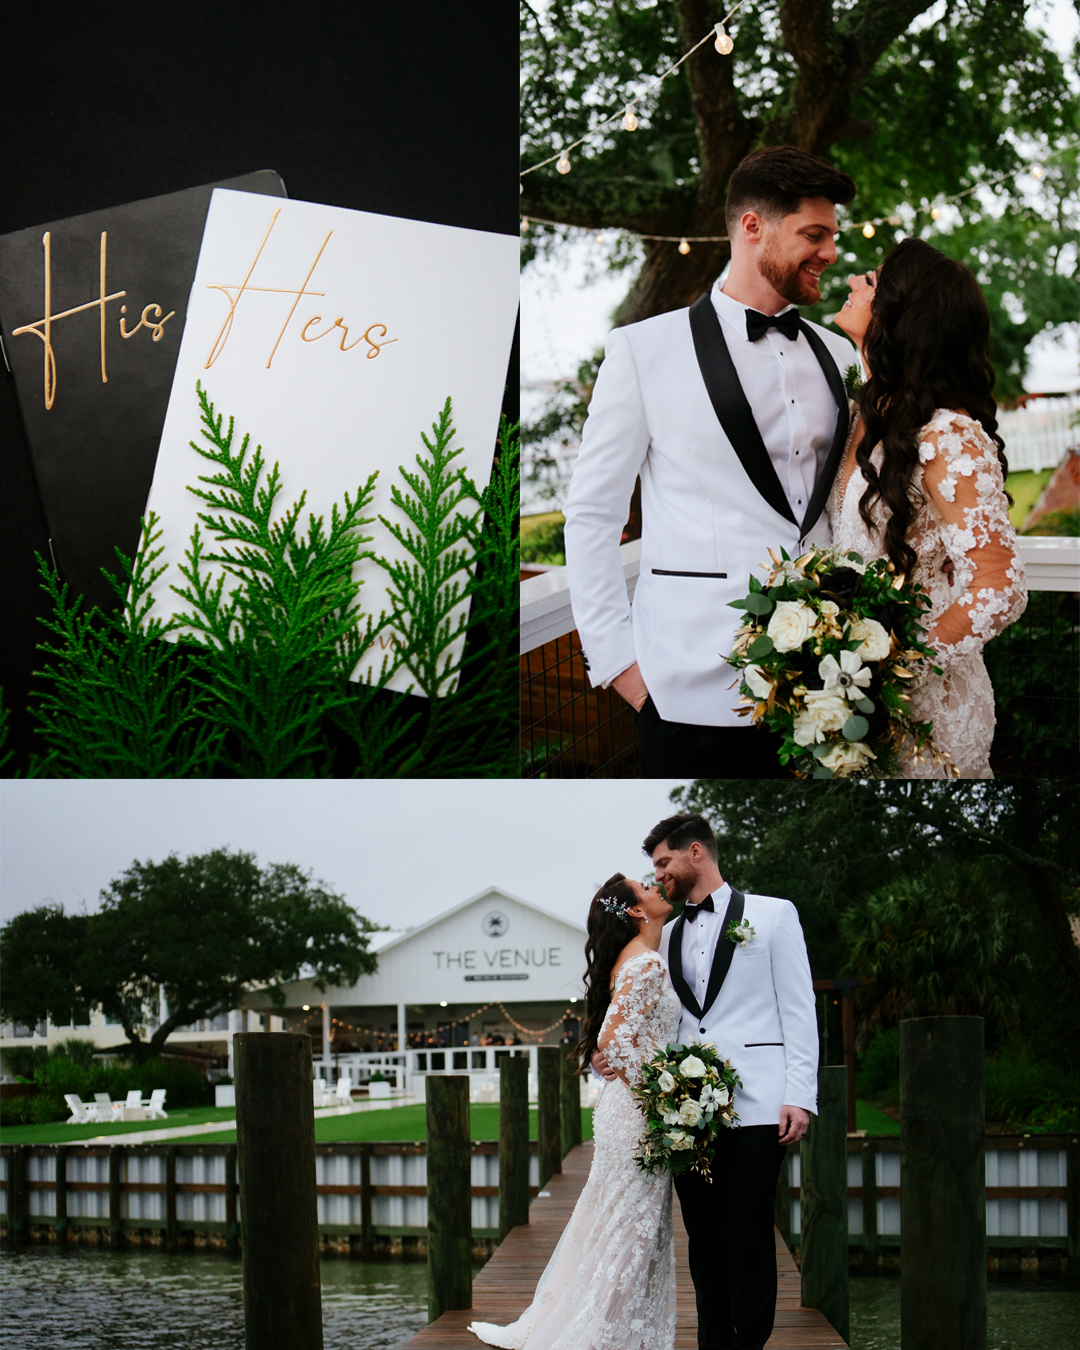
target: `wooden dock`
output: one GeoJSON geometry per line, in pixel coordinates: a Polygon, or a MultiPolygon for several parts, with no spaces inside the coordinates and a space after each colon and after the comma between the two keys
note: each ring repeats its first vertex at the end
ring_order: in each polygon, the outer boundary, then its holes
{"type": "MultiPolygon", "coordinates": [[[[403,1346],[400,1350],[481,1350],[482,1343],[466,1329],[473,1320],[502,1324],[514,1322],[531,1301],[535,1286],[554,1250],[588,1176],[592,1155],[592,1142],[575,1147],[563,1160],[563,1170],[545,1185],[551,1198],[536,1198],[530,1208],[530,1222],[512,1230],[475,1279],[473,1286],[473,1307],[469,1310],[448,1312],[403,1346]]],[[[776,1323],[767,1346],[775,1350],[846,1350],[846,1344],[819,1311],[800,1307],[800,1275],[778,1232],[776,1236],[779,1283],[776,1323]]],[[[687,1255],[687,1240],[677,1201],[674,1206],[677,1277],[677,1324],[674,1350],[697,1350],[696,1311],[687,1255]]]]}

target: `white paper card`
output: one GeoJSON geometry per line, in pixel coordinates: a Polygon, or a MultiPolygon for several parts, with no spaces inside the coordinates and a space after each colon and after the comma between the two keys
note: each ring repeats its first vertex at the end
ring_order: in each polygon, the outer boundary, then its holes
{"type": "MultiPolygon", "coordinates": [[[[329,518],[331,506],[380,471],[375,497],[364,514],[406,523],[389,501],[392,482],[405,490],[397,468],[411,469],[448,395],[451,399],[460,463],[480,488],[489,480],[518,301],[518,240],[506,236],[216,188],[209,211],[147,509],[161,517],[166,572],[154,587],[155,614],[182,614],[186,608],[169,586],[185,584],[178,570],[203,503],[187,489],[215,467],[189,447],[202,441],[196,382],[200,380],[218,412],[235,418],[234,454],[246,432],[271,466],[278,461],[283,483],[277,506],[282,509],[307,492],[306,509],[329,518]]],[[[385,572],[370,559],[357,564],[363,613],[378,615],[387,605],[385,572]]],[[[403,556],[400,547],[379,520],[363,532],[375,536],[368,548],[391,560],[403,556]]],[[[382,664],[378,643],[356,674],[382,664]]],[[[215,538],[201,530],[209,552],[215,538]]]]}

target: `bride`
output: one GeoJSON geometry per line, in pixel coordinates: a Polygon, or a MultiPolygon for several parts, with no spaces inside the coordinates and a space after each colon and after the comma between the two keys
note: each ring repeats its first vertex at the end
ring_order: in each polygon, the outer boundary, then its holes
{"type": "Polygon", "coordinates": [[[576,1050],[582,1064],[589,1065],[594,1050],[601,1049],[618,1078],[607,1085],[594,1112],[595,1151],[588,1181],[535,1292],[534,1299],[518,1321],[507,1327],[475,1322],[469,1327],[485,1344],[511,1350],[673,1350],[676,1315],[670,1175],[646,1175],[633,1159],[643,1128],[643,1118],[628,1087],[639,1078],[642,1063],[677,1035],[682,1007],[667,978],[667,968],[658,953],[663,923],[672,909],[657,890],[616,873],[593,897],[588,918],[586,993],[582,1040],[576,1050]]]}
{"type": "Polygon", "coordinates": [[[835,547],[860,553],[865,561],[885,557],[928,592],[933,606],[923,619],[942,674],[927,673],[912,690],[911,714],[918,721],[933,721],[933,745],[946,759],[904,747],[902,772],[905,778],[992,778],[988,760],[995,726],[993,691],[982,657],[983,645],[1022,615],[1028,596],[1003,482],[1007,469],[991,394],[995,376],[989,360],[989,313],[972,272],[923,241],[908,238],[891,250],[876,273],[850,278],[851,295],[834,321],[859,345],[868,379],[858,392],[847,449],[827,506],[835,547]]]}

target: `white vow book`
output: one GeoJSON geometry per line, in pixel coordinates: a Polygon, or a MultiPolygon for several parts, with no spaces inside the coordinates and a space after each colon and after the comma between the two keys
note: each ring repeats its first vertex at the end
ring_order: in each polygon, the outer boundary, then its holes
{"type": "MultiPolygon", "coordinates": [[[[363,514],[408,523],[390,502],[391,484],[407,491],[397,468],[416,469],[415,459],[449,395],[461,456],[455,460],[481,489],[489,480],[518,302],[518,240],[509,236],[215,188],[208,215],[147,508],[160,516],[166,573],[155,583],[156,615],[184,614],[185,605],[169,586],[186,584],[178,569],[200,512],[214,513],[187,489],[217,469],[188,444],[204,444],[195,382],[200,381],[218,412],[235,418],[234,455],[247,432],[271,468],[278,461],[283,482],[275,514],[308,493],[299,528],[306,530],[309,510],[329,521],[331,507],[379,472],[374,499],[363,514]]],[[[370,558],[357,563],[362,613],[377,615],[387,608],[386,573],[370,558]]],[[[363,531],[375,538],[365,547],[392,561],[404,553],[379,520],[363,531]]],[[[384,654],[376,646],[355,672],[378,671],[384,654]]],[[[216,551],[216,537],[201,527],[205,549],[216,551]]]]}

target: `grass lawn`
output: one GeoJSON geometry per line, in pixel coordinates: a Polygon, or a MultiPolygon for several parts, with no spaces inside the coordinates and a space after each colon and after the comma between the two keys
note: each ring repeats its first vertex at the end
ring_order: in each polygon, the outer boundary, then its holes
{"type": "Polygon", "coordinates": [[[887,1115],[872,1103],[856,1100],[856,1128],[866,1130],[869,1135],[900,1135],[900,1124],[887,1115]]]}
{"type": "Polygon", "coordinates": [[[1007,485],[1008,490],[1014,499],[1014,504],[1009,511],[1010,518],[1016,530],[1022,529],[1028,516],[1053,473],[1053,468],[1040,471],[1021,471],[1009,474],[1007,485]]]}
{"type": "MultiPolygon", "coordinates": [[[[346,1115],[315,1119],[315,1139],[320,1143],[367,1141],[408,1141],[424,1139],[426,1134],[426,1108],[423,1103],[346,1115]]],[[[112,1140],[140,1130],[202,1124],[234,1119],[233,1108],[195,1108],[170,1112],[170,1120],[163,1122],[132,1122],[104,1127],[99,1125],[69,1126],[62,1123],[13,1127],[0,1132],[0,1142],[7,1144],[52,1144],[94,1139],[112,1140]]],[[[471,1106],[471,1133],[474,1140],[497,1140],[499,1107],[493,1104],[480,1104],[471,1106]]],[[[235,1129],[190,1136],[190,1141],[211,1144],[236,1143],[235,1129]]],[[[592,1139],[592,1108],[582,1110],[583,1139],[592,1139]]],[[[534,1108],[530,1113],[530,1138],[537,1139],[537,1116],[534,1108]]],[[[168,1142],[186,1142],[181,1135],[168,1142]]]]}
{"type": "Polygon", "coordinates": [[[169,1110],[167,1120],[122,1122],[108,1125],[97,1123],[70,1126],[63,1122],[7,1127],[0,1130],[0,1144],[48,1144],[72,1142],[101,1138],[108,1140],[131,1133],[157,1129],[175,1128],[185,1125],[197,1125],[234,1119],[234,1108],[203,1107],[169,1110]]]}

